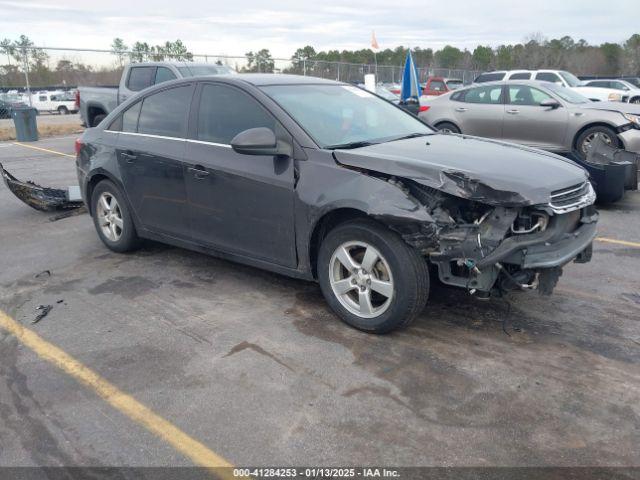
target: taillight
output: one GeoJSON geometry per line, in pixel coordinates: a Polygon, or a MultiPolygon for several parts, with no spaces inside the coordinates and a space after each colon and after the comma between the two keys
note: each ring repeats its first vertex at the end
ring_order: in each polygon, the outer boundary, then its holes
{"type": "Polygon", "coordinates": [[[430,106],[420,106],[419,108],[419,112],[424,112],[429,110],[430,106]]]}
{"type": "Polygon", "coordinates": [[[82,147],[83,145],[81,138],[77,138],[75,141],[75,149],[76,155],[79,155],[82,147]]]}
{"type": "Polygon", "coordinates": [[[79,108],[80,106],[80,94],[79,90],[76,90],[75,95],[75,104],[76,108],[79,108]]]}

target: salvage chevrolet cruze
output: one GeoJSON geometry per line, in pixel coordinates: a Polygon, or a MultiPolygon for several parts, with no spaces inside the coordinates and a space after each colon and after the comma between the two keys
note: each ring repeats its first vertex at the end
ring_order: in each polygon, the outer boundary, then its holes
{"type": "Polygon", "coordinates": [[[78,174],[82,193],[102,242],[113,251],[124,252],[136,248],[143,237],[204,252],[291,276],[318,281],[329,306],[347,323],[364,331],[384,333],[407,325],[421,312],[428,299],[431,276],[481,297],[512,290],[536,289],[551,294],[566,262],[588,262],[596,229],[595,195],[584,170],[560,156],[492,140],[438,133],[413,116],[377,96],[350,85],[308,77],[280,75],[237,75],[181,79],[147,89],[118,107],[95,128],[87,129],[76,145],[78,174]]]}

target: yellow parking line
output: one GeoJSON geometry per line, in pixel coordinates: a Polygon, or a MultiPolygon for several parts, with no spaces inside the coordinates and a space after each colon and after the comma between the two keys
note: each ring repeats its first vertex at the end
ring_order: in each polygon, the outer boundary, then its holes
{"type": "MultiPolygon", "coordinates": [[[[26,328],[5,313],[0,310],[0,327],[7,331],[32,350],[41,358],[51,363],[91,389],[112,406],[172,446],[178,451],[191,459],[195,464],[206,467],[233,467],[229,462],[166,420],[161,417],[129,395],[125,393],[59,348],[43,339],[34,332],[26,328]]],[[[230,469],[214,472],[221,478],[234,478],[230,469]]]]}
{"type": "Polygon", "coordinates": [[[616,244],[633,247],[638,248],[640,248],[640,243],[621,240],[612,239],[603,237],[598,237],[597,236],[596,241],[608,243],[616,244]]]}
{"type": "Polygon", "coordinates": [[[29,148],[42,151],[59,155],[73,158],[77,158],[73,155],[44,148],[31,145],[24,144],[19,142],[13,142],[14,145],[25,147],[25,148],[29,148]]]}

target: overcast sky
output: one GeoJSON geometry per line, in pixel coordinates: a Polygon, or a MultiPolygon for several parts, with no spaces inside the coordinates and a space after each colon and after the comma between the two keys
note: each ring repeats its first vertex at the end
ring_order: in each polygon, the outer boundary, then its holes
{"type": "Polygon", "coordinates": [[[297,47],[310,44],[318,50],[367,48],[370,44],[371,30],[375,30],[381,48],[403,45],[437,49],[449,44],[462,48],[472,48],[478,44],[491,45],[519,42],[532,33],[539,33],[549,38],[567,35],[596,44],[603,42],[621,42],[634,33],[640,33],[640,0],[620,0],[610,3],[592,0],[515,1],[485,0],[419,1],[397,0],[323,0],[314,2],[246,0],[239,1],[199,0],[116,0],[112,1],[78,0],[0,0],[0,37],[14,38],[26,33],[38,46],[108,48],[114,37],[122,37],[129,45],[138,40],[154,44],[181,38],[193,53],[241,55],[250,50],[269,48],[275,57],[289,57],[297,47]]]}

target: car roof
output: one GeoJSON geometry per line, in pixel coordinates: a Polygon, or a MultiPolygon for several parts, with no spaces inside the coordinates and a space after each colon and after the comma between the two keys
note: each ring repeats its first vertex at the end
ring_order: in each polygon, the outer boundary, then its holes
{"type": "Polygon", "coordinates": [[[244,82],[256,86],[279,85],[300,85],[307,84],[344,85],[348,84],[331,80],[324,79],[317,77],[287,74],[272,74],[250,73],[240,73],[242,74],[226,75],[204,76],[195,76],[183,80],[211,80],[212,78],[230,80],[234,82],[244,82]]]}

